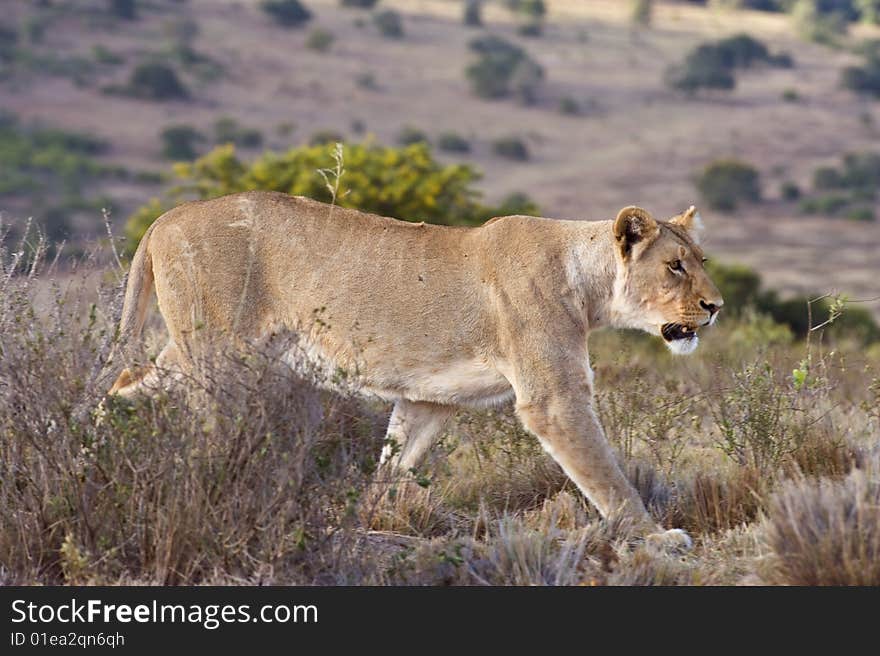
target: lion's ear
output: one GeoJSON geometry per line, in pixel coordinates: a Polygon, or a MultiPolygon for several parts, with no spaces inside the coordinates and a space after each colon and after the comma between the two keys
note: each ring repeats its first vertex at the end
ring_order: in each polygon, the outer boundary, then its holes
{"type": "Polygon", "coordinates": [[[659,232],[659,228],[654,218],[644,209],[633,205],[620,210],[614,222],[613,231],[619,248],[624,259],[629,257],[634,246],[640,242],[652,240],[659,232]]]}
{"type": "Polygon", "coordinates": [[[691,237],[696,243],[700,243],[704,227],[702,219],[697,209],[692,205],[688,210],[672,218],[669,222],[679,226],[687,230],[691,237]]]}

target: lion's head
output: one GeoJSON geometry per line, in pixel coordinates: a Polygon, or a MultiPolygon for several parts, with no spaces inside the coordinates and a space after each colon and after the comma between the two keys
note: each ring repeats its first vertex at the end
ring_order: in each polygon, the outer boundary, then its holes
{"type": "Polygon", "coordinates": [[[679,354],[692,353],[698,344],[697,330],[714,322],[723,303],[722,297],[704,269],[705,257],[699,245],[700,217],[694,207],[667,221],[657,221],[644,208],[626,207],[620,211],[612,227],[617,249],[617,269],[613,305],[616,321],[624,327],[637,328],[662,337],[672,352],[679,354]]]}

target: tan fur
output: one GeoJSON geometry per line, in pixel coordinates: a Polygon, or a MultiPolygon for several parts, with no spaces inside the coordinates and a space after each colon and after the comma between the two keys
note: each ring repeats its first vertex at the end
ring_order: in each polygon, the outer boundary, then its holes
{"type": "MultiPolygon", "coordinates": [[[[586,345],[590,331],[604,326],[633,327],[659,335],[661,325],[672,322],[697,327],[711,318],[699,302],[722,303],[702,267],[702,252],[690,236],[687,212],[669,222],[656,221],[641,208],[625,208],[615,221],[586,222],[515,216],[493,220],[476,229],[403,222],[276,193],[250,192],[182,205],[159,218],[144,237],[133,260],[120,330],[124,340],[134,340],[140,331],[152,280],[171,339],[161,357],[163,366],[184,368],[200,336],[233,341],[255,339],[281,328],[300,330],[315,361],[357,372],[361,389],[396,403],[388,437],[402,448],[382,454],[404,470],[418,465],[456,406],[488,406],[514,397],[519,418],[603,514],[623,505],[647,533],[656,527],[617,464],[592,405],[593,384],[586,345]],[[668,264],[679,258],[688,273],[672,273],[668,264]]],[[[148,390],[149,370],[136,379],[126,370],[111,391],[125,396],[148,390]]]]}

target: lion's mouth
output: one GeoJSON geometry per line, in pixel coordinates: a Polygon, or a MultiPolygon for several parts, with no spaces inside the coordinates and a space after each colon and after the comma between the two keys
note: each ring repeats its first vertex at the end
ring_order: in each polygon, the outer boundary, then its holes
{"type": "Polygon", "coordinates": [[[697,329],[683,324],[675,323],[666,323],[661,328],[661,336],[668,342],[672,342],[678,340],[690,339],[697,336],[697,329]]]}

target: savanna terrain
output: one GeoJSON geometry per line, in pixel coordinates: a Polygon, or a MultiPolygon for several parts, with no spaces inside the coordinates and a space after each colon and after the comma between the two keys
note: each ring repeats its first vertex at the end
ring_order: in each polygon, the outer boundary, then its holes
{"type": "MultiPolygon", "coordinates": [[[[336,0],[302,0],[312,17],[284,28],[254,0],[141,0],[130,18],[114,13],[112,1],[50,1],[5,5],[0,66],[0,247],[0,584],[547,584],[620,585],[880,584],[880,332],[872,318],[880,316],[874,159],[843,160],[878,149],[880,102],[840,84],[845,67],[861,65],[880,28],[859,22],[829,39],[809,40],[789,14],[655,1],[650,20],[632,21],[632,3],[621,0],[548,0],[538,36],[523,34],[523,17],[500,2],[483,2],[482,26],[464,26],[459,0],[383,0],[373,9],[344,7],[336,0]],[[728,304],[694,356],[674,358],[656,339],[625,333],[600,333],[590,339],[599,414],[625,469],[660,523],[688,530],[696,546],[686,554],[654,550],[633,535],[622,517],[601,518],[506,408],[459,413],[423,468],[392,479],[375,474],[390,405],[317,389],[314,380],[277,367],[278,344],[207,355],[186,385],[134,403],[108,398],[101,374],[115,339],[126,260],[144,224],[172,202],[255,183],[301,192],[308,187],[347,203],[409,219],[474,224],[506,206],[560,218],[603,219],[634,203],[666,218],[693,204],[702,208],[712,271],[728,304]],[[735,88],[683,90],[670,84],[670,72],[698,46],[744,33],[766,45],[772,61],[735,70],[735,88]],[[478,56],[470,42],[492,34],[522,49],[543,71],[503,98],[480,98],[466,72],[478,56]],[[371,176],[382,164],[409,177],[402,162],[433,182],[443,166],[470,165],[482,178],[447,168],[449,193],[395,191],[391,201],[371,176]],[[751,187],[727,208],[699,182],[707,167],[720,161],[745,163],[751,187]],[[158,62],[174,71],[179,89],[160,99],[134,78],[140,64],[158,62]],[[397,12],[401,33],[374,18],[385,9],[397,12]],[[162,135],[170,127],[184,128],[190,150],[162,135]]],[[[154,312],[143,353],[154,357],[165,331],[154,312]]]]}

